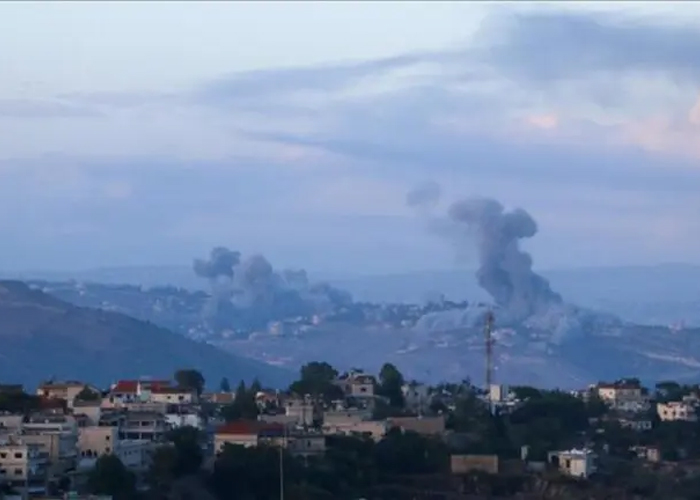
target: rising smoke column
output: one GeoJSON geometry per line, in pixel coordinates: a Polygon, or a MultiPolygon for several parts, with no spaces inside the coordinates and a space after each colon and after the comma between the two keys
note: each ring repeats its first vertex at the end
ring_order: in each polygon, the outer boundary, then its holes
{"type": "Polygon", "coordinates": [[[199,259],[194,260],[193,268],[196,275],[210,280],[216,280],[222,277],[232,280],[234,276],[234,269],[240,263],[241,252],[233,251],[225,247],[216,247],[211,250],[209,259],[205,260],[199,259]]]}
{"type": "MultiPolygon", "coordinates": [[[[534,237],[538,229],[535,220],[523,209],[508,211],[496,200],[487,198],[469,198],[453,203],[448,210],[449,226],[476,244],[479,262],[479,268],[476,274],[479,285],[489,293],[497,304],[508,312],[513,319],[523,319],[536,313],[546,311],[550,306],[562,303],[562,297],[551,289],[547,280],[532,270],[532,257],[521,249],[519,243],[521,239],[534,237]]],[[[406,203],[413,207],[435,206],[439,197],[439,188],[429,184],[409,193],[406,203]]],[[[464,241],[463,237],[454,241],[464,241]]]]}

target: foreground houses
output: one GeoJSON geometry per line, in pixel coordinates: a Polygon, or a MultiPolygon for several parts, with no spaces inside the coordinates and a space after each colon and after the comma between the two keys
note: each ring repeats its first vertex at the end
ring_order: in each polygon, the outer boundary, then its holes
{"type": "MultiPolygon", "coordinates": [[[[179,456],[160,453],[176,447],[174,435],[190,436],[188,454],[202,452],[204,469],[213,475],[228,453],[240,453],[231,463],[254,460],[285,457],[307,467],[336,470],[323,461],[358,460],[353,467],[385,467],[387,476],[404,474],[404,468],[422,477],[444,474],[458,482],[478,471],[491,475],[525,476],[534,472],[592,482],[611,463],[624,459],[643,467],[700,457],[700,432],[689,439],[675,439],[684,432],[693,432],[699,401],[694,392],[674,390],[652,395],[635,380],[598,384],[575,394],[494,385],[484,392],[468,384],[432,388],[396,377],[393,386],[356,370],[340,376],[329,366],[318,365],[295,391],[268,391],[256,384],[209,394],[168,380],[117,380],[105,392],[79,381],[45,383],[37,390],[33,407],[19,405],[17,411],[0,413],[0,484],[31,496],[43,494],[63,483],[79,489],[104,457],[115,459],[144,487],[153,462],[160,454],[168,465],[179,456]]],[[[366,470],[363,477],[376,477],[366,470]]]]}

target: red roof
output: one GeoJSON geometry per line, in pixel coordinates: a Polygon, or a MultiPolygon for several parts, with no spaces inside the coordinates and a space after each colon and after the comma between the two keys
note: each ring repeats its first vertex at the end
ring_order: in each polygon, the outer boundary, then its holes
{"type": "Polygon", "coordinates": [[[118,381],[112,388],[111,392],[115,393],[124,394],[136,394],[138,391],[138,381],[134,380],[124,380],[122,381],[118,381]]]}
{"type": "Polygon", "coordinates": [[[145,389],[153,391],[157,391],[161,389],[172,387],[172,383],[167,380],[121,380],[114,385],[111,392],[122,394],[136,394],[138,391],[139,384],[145,389]]]}
{"type": "Polygon", "coordinates": [[[217,429],[216,434],[231,435],[258,435],[262,433],[278,433],[282,434],[284,431],[284,425],[276,423],[268,423],[257,421],[250,421],[240,420],[225,424],[217,429]]]}
{"type": "Polygon", "coordinates": [[[151,393],[156,394],[189,394],[194,391],[191,391],[183,388],[171,387],[165,387],[159,385],[150,387],[151,393]]]}

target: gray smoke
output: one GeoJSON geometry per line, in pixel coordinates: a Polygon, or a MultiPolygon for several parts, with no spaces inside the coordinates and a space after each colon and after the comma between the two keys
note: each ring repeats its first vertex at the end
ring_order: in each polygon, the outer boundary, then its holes
{"type": "Polygon", "coordinates": [[[211,300],[205,308],[204,313],[207,318],[219,318],[219,324],[225,324],[228,316],[237,315],[245,323],[263,324],[269,320],[276,320],[330,310],[352,302],[352,297],[347,293],[325,284],[310,284],[306,271],[302,269],[275,271],[271,263],[262,255],[256,254],[242,258],[241,253],[224,247],[218,247],[211,250],[209,260],[196,259],[192,267],[197,275],[210,281],[211,300]]]}
{"type": "MultiPolygon", "coordinates": [[[[521,239],[534,237],[538,229],[535,220],[523,209],[508,211],[496,200],[487,198],[468,198],[452,204],[448,211],[448,219],[452,228],[476,243],[479,265],[476,275],[479,285],[491,295],[497,305],[505,309],[514,320],[525,318],[537,313],[542,313],[554,305],[562,304],[562,297],[552,290],[547,280],[533,271],[531,256],[520,248],[519,243],[521,239]]],[[[414,195],[406,200],[409,205],[416,206],[415,199],[436,202],[428,196],[418,197],[414,195]]]]}
{"type": "Polygon", "coordinates": [[[260,306],[267,306],[273,302],[275,294],[282,284],[280,278],[274,271],[272,266],[264,256],[260,255],[252,255],[241,261],[236,271],[234,279],[234,283],[236,290],[240,292],[237,301],[240,305],[249,306],[254,304],[260,306]]]}
{"type": "Polygon", "coordinates": [[[195,260],[193,266],[195,273],[199,276],[211,280],[215,280],[222,277],[233,279],[234,273],[234,269],[240,262],[241,252],[233,251],[225,247],[216,247],[211,250],[209,259],[205,260],[199,259],[195,260]]]}

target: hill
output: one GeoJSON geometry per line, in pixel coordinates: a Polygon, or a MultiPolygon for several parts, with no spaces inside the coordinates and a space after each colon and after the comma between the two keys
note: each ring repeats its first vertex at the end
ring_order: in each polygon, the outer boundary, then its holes
{"type": "MultiPolygon", "coordinates": [[[[683,322],[687,325],[700,325],[700,265],[686,264],[662,264],[646,266],[620,266],[546,270],[540,273],[570,302],[581,306],[613,313],[628,321],[643,324],[667,324],[683,322]]],[[[380,275],[319,276],[310,274],[316,280],[321,279],[352,294],[356,300],[374,302],[405,302],[418,303],[441,294],[453,300],[479,301],[488,299],[488,294],[477,285],[473,270],[442,270],[380,275]]],[[[148,287],[169,285],[195,290],[204,288],[206,284],[195,276],[188,266],[143,266],[139,267],[119,267],[70,272],[6,272],[1,274],[14,279],[29,280],[41,279],[56,282],[73,279],[82,282],[143,285],[148,287]]]]}
{"type": "Polygon", "coordinates": [[[4,382],[20,382],[31,386],[46,378],[89,380],[95,384],[106,385],[120,378],[147,376],[161,377],[170,375],[179,368],[195,368],[200,370],[212,386],[216,386],[223,376],[232,381],[244,379],[249,381],[256,377],[266,384],[277,386],[288,383],[294,374],[281,369],[226,353],[206,344],[193,341],[150,323],[137,320],[119,313],[78,307],[36,290],[19,281],[0,281],[0,379],[4,382]]]}

